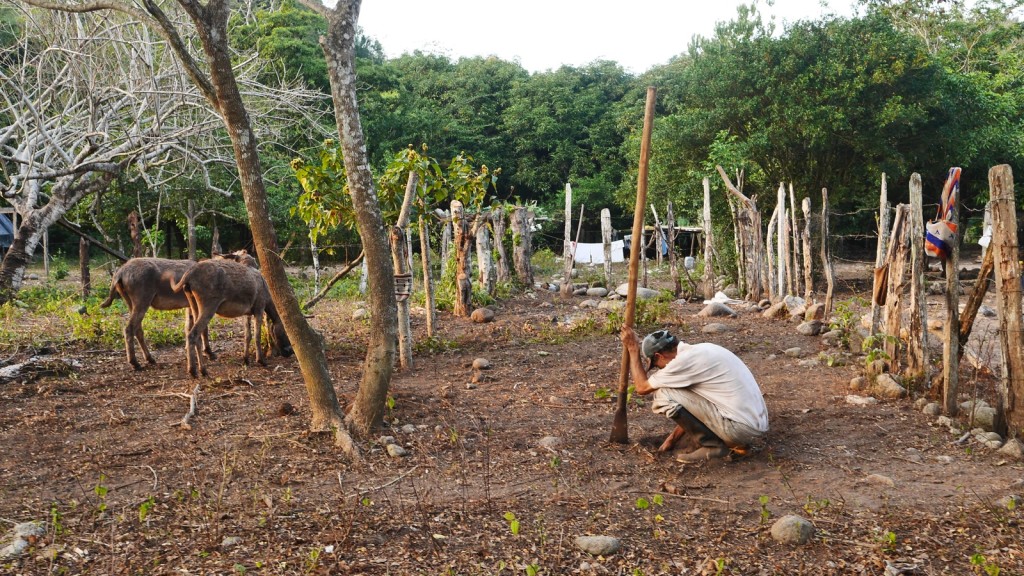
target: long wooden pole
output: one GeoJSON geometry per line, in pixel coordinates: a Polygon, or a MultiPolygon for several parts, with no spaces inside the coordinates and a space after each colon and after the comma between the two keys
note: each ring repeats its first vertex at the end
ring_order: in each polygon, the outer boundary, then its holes
{"type": "MultiPolygon", "coordinates": [[[[630,254],[628,285],[627,296],[623,322],[625,326],[633,327],[635,318],[635,309],[637,281],[639,265],[639,251],[643,250],[643,246],[636,241],[641,237],[646,203],[649,153],[655,106],[656,88],[650,85],[647,90],[645,111],[639,163],[637,192],[632,233],[633,245],[630,254]]],[[[610,437],[610,441],[618,443],[628,443],[627,404],[630,353],[624,348],[622,354],[617,405],[610,437]]]]}
{"type": "Polygon", "coordinates": [[[1010,437],[1020,437],[1024,428],[1024,404],[1024,343],[1021,331],[1021,291],[1020,280],[1021,270],[1018,258],[1016,205],[1011,167],[1007,164],[990,168],[989,177],[993,227],[992,245],[988,248],[994,255],[1000,335],[1000,347],[1003,357],[1000,387],[998,398],[996,431],[1010,437]]]}

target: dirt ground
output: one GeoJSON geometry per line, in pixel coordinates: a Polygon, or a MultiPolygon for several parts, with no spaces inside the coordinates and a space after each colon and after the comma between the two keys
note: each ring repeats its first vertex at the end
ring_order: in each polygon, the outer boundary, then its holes
{"type": "MultiPolygon", "coordinates": [[[[175,347],[156,350],[160,365],[131,371],[120,348],[55,350],[82,365],[74,374],[0,383],[0,533],[22,522],[45,521],[46,529],[19,558],[0,563],[2,574],[623,574],[1024,574],[1023,513],[1000,499],[1024,491],[1024,465],[960,437],[913,407],[914,397],[859,407],[846,403],[849,381],[863,369],[864,359],[795,332],[796,324],[747,313],[722,321],[733,329],[721,335],[702,335],[701,302],[673,303],[660,322],[688,341],[713,341],[734,350],[751,368],[766,396],[772,428],[764,445],[746,456],[687,465],[655,450],[672,426],[642,402],[630,401],[628,445],[609,444],[621,349],[616,335],[602,332],[606,311],[577,309],[578,302],[542,292],[498,303],[495,322],[476,325],[441,313],[438,336],[426,344],[424,316],[413,316],[418,345],[414,368],[395,373],[387,427],[375,438],[362,440],[363,461],[352,465],[332,444],[329,435],[308,433],[308,399],[294,359],[273,358],[269,368],[242,367],[239,332],[214,340],[221,355],[202,384],[198,412],[189,431],[179,426],[195,382],[184,377],[182,352],[175,347]],[[816,526],[814,539],[802,546],[779,544],[770,535],[771,524],[786,514],[799,514],[816,526]],[[590,557],[573,543],[578,535],[607,535],[622,539],[622,550],[606,557],[590,557]],[[390,435],[409,452],[402,458],[388,455],[381,438],[390,435]],[[494,365],[471,387],[475,358],[486,358],[494,365]],[[803,349],[802,359],[781,354],[791,346],[803,349]],[[819,356],[836,364],[802,362],[819,356]]],[[[314,308],[313,324],[325,333],[331,372],[341,397],[352,399],[360,378],[367,324],[351,320],[353,303],[326,300],[314,308]]],[[[836,302],[867,298],[867,264],[843,267],[836,302]]],[[[992,395],[993,378],[967,365],[961,369],[964,398],[992,395]]]]}

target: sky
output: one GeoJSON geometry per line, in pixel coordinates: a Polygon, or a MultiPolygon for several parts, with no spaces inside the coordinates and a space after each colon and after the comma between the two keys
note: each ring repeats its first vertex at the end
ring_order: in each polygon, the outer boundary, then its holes
{"type": "MultiPolygon", "coordinates": [[[[517,61],[530,72],[556,69],[562,65],[582,66],[599,59],[616,61],[628,71],[639,74],[684,52],[694,35],[711,36],[716,22],[732,20],[739,0],[507,0],[499,2],[491,0],[363,0],[359,20],[364,32],[381,43],[387,56],[394,57],[416,50],[447,55],[454,60],[464,56],[497,56],[504,60],[517,61]]],[[[773,15],[778,31],[788,22],[816,18],[829,12],[849,16],[854,12],[853,0],[775,0],[772,7],[761,0],[757,5],[766,22],[773,15]]]]}

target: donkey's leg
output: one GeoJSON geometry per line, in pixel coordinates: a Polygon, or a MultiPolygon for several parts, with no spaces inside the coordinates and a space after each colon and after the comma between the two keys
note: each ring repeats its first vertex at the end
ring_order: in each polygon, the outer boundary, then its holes
{"type": "Polygon", "coordinates": [[[262,331],[264,320],[264,312],[262,309],[258,309],[253,317],[255,328],[255,335],[256,341],[255,343],[257,363],[261,366],[267,366],[266,360],[262,344],[262,331]]]}

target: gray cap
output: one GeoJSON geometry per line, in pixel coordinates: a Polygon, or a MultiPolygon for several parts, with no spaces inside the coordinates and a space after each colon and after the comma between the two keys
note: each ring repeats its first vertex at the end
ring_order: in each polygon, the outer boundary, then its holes
{"type": "Polygon", "coordinates": [[[644,357],[650,359],[657,353],[675,346],[680,342],[677,338],[666,330],[660,330],[647,335],[643,340],[641,346],[641,351],[644,357]]]}

